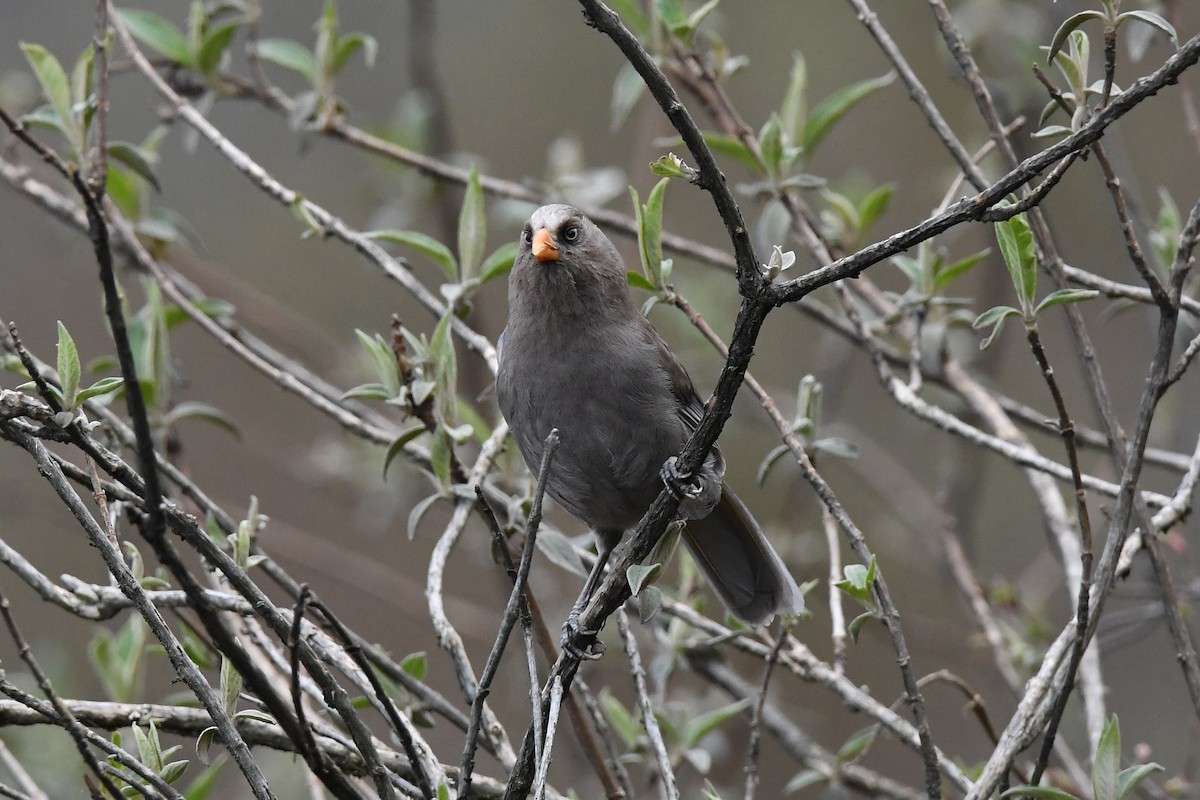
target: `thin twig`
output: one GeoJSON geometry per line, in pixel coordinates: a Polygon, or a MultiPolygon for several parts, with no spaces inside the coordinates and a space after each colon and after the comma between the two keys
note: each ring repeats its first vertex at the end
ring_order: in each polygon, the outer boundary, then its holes
{"type": "Polygon", "coordinates": [[[621,639],[633,681],[635,695],[641,714],[643,726],[647,734],[655,762],[662,795],[667,800],[678,800],[679,794],[670,757],[652,703],[646,679],[645,669],[642,663],[636,640],[631,630],[625,610],[621,607],[615,614],[621,639]]]}
{"type": "Polygon", "coordinates": [[[65,729],[70,736],[85,765],[97,776],[106,792],[114,798],[119,797],[120,793],[107,774],[102,771],[99,762],[91,751],[85,736],[82,731],[83,726],[76,720],[53,687],[16,623],[7,596],[0,590],[0,614],[3,618],[20,657],[25,663],[34,677],[40,689],[53,706],[65,729]]]}
{"type": "MultiPolygon", "coordinates": [[[[472,714],[460,767],[459,798],[465,798],[469,792],[478,732],[483,718],[484,705],[510,635],[517,622],[536,546],[536,540],[542,517],[542,505],[553,457],[560,443],[558,429],[552,429],[546,438],[531,508],[527,522],[526,536],[519,564],[496,638],[479,679],[472,702],[472,714]]],[[[535,703],[532,713],[540,716],[540,710],[535,703]]],[[[479,501],[484,502],[480,494],[479,501]]]]}

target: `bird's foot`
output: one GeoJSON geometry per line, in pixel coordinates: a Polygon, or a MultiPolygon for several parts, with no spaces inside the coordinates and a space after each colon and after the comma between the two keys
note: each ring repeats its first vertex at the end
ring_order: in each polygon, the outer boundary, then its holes
{"type": "Polygon", "coordinates": [[[694,500],[700,497],[704,491],[704,487],[694,474],[680,472],[677,463],[677,457],[671,455],[660,469],[660,476],[663,482],[676,498],[682,502],[688,500],[694,500]]]}
{"type": "Polygon", "coordinates": [[[580,622],[580,613],[579,609],[573,609],[563,626],[560,644],[567,655],[579,661],[592,661],[600,659],[605,650],[605,645],[598,640],[598,630],[583,629],[580,622]]]}

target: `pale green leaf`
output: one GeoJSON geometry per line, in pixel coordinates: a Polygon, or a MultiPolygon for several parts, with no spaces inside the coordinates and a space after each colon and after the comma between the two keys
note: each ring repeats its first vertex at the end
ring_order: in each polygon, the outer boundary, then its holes
{"type": "Polygon", "coordinates": [[[461,281],[465,281],[474,277],[483,257],[486,241],[487,229],[483,194],[477,168],[473,165],[469,175],[458,223],[458,251],[461,281]]]}
{"type": "Polygon", "coordinates": [[[806,104],[807,74],[806,63],[801,53],[797,52],[793,54],[793,63],[790,75],[789,84],[780,109],[780,118],[786,142],[790,145],[796,145],[800,141],[806,119],[806,104]]]}
{"type": "Polygon", "coordinates": [[[1124,12],[1118,15],[1116,22],[1118,28],[1125,22],[1131,19],[1137,20],[1160,30],[1168,36],[1173,45],[1178,46],[1178,38],[1175,28],[1165,19],[1161,16],[1152,12],[1138,9],[1124,12]]]}
{"type": "Polygon", "coordinates": [[[424,425],[418,424],[402,432],[391,442],[385,455],[383,466],[383,478],[386,480],[389,467],[396,456],[403,452],[404,446],[421,435],[426,432],[424,425]]]}
{"type": "Polygon", "coordinates": [[[1118,800],[1121,746],[1119,722],[1117,717],[1114,713],[1104,725],[1095,753],[1092,772],[1094,800],[1118,800]]]}
{"type": "Polygon", "coordinates": [[[1032,309],[1037,283],[1037,261],[1032,231],[1024,214],[1018,214],[1010,219],[995,224],[996,235],[1003,258],[1021,303],[1022,311],[1027,312],[1032,309]]]}
{"type": "Polygon", "coordinates": [[[449,248],[432,237],[419,231],[377,230],[363,234],[377,240],[397,243],[418,250],[434,261],[450,281],[457,283],[459,279],[457,262],[449,248]]]}
{"type": "Polygon", "coordinates": [[[684,747],[691,747],[697,745],[705,736],[719,728],[731,719],[740,714],[752,704],[752,698],[743,699],[689,719],[684,726],[681,737],[681,741],[684,747]]]}
{"type": "Polygon", "coordinates": [[[109,157],[119,162],[147,181],[156,191],[161,191],[153,166],[153,157],[135,145],[126,142],[114,141],[107,144],[106,151],[109,157]]]}
{"type": "Polygon", "coordinates": [[[57,327],[58,334],[57,355],[57,369],[64,399],[64,405],[68,410],[76,408],[78,401],[77,397],[81,375],[81,364],[76,346],[68,330],[62,322],[58,320],[57,327]]]}
{"type": "Polygon", "coordinates": [[[21,47],[40,84],[43,93],[61,119],[65,127],[72,132],[72,143],[78,145],[77,137],[73,134],[78,130],[72,111],[71,90],[67,75],[57,58],[42,46],[35,43],[21,43],[21,47]]]}
{"type": "Polygon", "coordinates": [[[837,752],[837,761],[838,765],[844,765],[860,757],[870,746],[878,736],[880,729],[879,725],[871,725],[852,734],[837,752]]]}
{"type": "Polygon", "coordinates": [[[1052,38],[1047,54],[1047,63],[1052,62],[1057,54],[1061,50],[1070,34],[1083,23],[1092,18],[1103,22],[1105,18],[1103,12],[1096,10],[1085,10],[1071,16],[1060,25],[1052,38]]]}
{"type": "Polygon", "coordinates": [[[1065,791],[1051,787],[1020,786],[1009,789],[1002,794],[1001,798],[1010,798],[1032,797],[1041,800],[1080,800],[1076,796],[1065,791]]]}
{"type": "Polygon", "coordinates": [[[519,246],[517,242],[508,242],[498,248],[486,258],[480,267],[479,282],[484,283],[508,273],[514,265],[519,246]]]}
{"type": "Polygon", "coordinates": [[[337,74],[353,54],[362,49],[367,68],[373,67],[378,49],[378,44],[375,37],[361,33],[353,33],[339,38],[335,49],[331,66],[332,74],[337,74]]]}
{"type": "Polygon", "coordinates": [[[893,71],[882,76],[853,84],[835,92],[816,106],[805,123],[800,144],[809,158],[838,121],[857,105],[876,92],[892,83],[897,75],[893,71]]]}
{"type": "Polygon", "coordinates": [[[644,82],[640,75],[631,64],[625,63],[618,71],[612,87],[612,93],[610,115],[610,132],[616,132],[625,122],[640,98],[644,95],[646,87],[644,82]]]}
{"type": "Polygon", "coordinates": [[[1162,766],[1156,763],[1148,763],[1132,766],[1122,770],[1118,777],[1118,787],[1117,800],[1126,800],[1136,788],[1150,773],[1164,770],[1162,766]]]}
{"type": "Polygon", "coordinates": [[[1045,297],[1034,309],[1034,317],[1038,316],[1045,309],[1057,305],[1079,302],[1097,297],[1099,292],[1095,290],[1073,289],[1061,289],[1053,292],[1045,297]]]}
{"type": "Polygon", "coordinates": [[[186,39],[181,31],[174,25],[153,12],[135,9],[119,9],[118,14],[132,36],[147,46],[153,49],[173,62],[186,66],[191,64],[191,52],[186,39]]]}
{"type": "Polygon", "coordinates": [[[317,83],[317,66],[312,52],[295,41],[276,38],[268,38],[259,41],[255,49],[256,54],[261,60],[272,63],[298,73],[308,79],[310,83],[317,83]]]}
{"type": "Polygon", "coordinates": [[[537,549],[553,564],[581,577],[586,577],[588,573],[576,548],[566,536],[560,532],[543,525],[538,534],[536,541],[537,549]]]}
{"type": "Polygon", "coordinates": [[[243,20],[231,21],[205,32],[202,43],[197,53],[196,66],[202,74],[211,75],[220,67],[222,58],[234,36],[243,24],[243,20]]]}
{"type": "Polygon", "coordinates": [[[422,500],[415,505],[410,512],[408,519],[406,528],[408,541],[413,541],[416,535],[417,529],[421,520],[427,511],[441,498],[441,494],[434,494],[422,500]]]}

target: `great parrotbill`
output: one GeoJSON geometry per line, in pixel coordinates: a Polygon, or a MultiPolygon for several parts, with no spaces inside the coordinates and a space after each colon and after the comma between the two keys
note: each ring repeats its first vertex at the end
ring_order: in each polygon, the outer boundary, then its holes
{"type": "Polygon", "coordinates": [[[725,461],[715,445],[696,475],[679,475],[673,460],[699,422],[705,407],[686,371],[630,297],[624,264],[614,245],[598,227],[571,205],[553,204],[537,209],[524,227],[509,282],[509,316],[501,341],[497,385],[498,403],[526,463],[536,472],[549,431],[557,427],[561,439],[550,468],[546,490],[561,506],[592,529],[598,542],[598,557],[575,612],[595,588],[610,553],[626,531],[636,525],[667,482],[681,500],[679,517],[686,520],[683,539],[721,601],[740,619],[752,625],[766,624],[778,613],[797,613],[805,607],[798,586],[746,507],[724,483],[725,461]]]}

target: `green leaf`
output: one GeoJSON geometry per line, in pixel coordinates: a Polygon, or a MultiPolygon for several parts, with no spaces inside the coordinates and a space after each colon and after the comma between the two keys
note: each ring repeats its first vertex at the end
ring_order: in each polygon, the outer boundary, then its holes
{"type": "Polygon", "coordinates": [[[1018,786],[1005,791],[1001,796],[1002,798],[1015,797],[1031,797],[1046,800],[1079,800],[1077,796],[1056,788],[1050,787],[1026,786],[1018,786]]]}
{"type": "Polygon", "coordinates": [[[441,494],[433,494],[417,503],[410,512],[406,527],[407,537],[409,541],[414,541],[418,526],[425,513],[441,498],[441,494]]]}
{"type": "Polygon", "coordinates": [[[1064,76],[1071,90],[1071,94],[1077,102],[1081,101],[1087,82],[1088,59],[1090,50],[1090,43],[1086,34],[1082,31],[1077,30],[1071,32],[1067,38],[1068,42],[1068,52],[1058,52],[1053,58],[1053,62],[1064,76]]]}
{"type": "Polygon", "coordinates": [[[429,357],[433,364],[435,385],[435,411],[438,419],[445,427],[454,427],[458,424],[457,413],[457,373],[456,356],[451,331],[451,320],[455,317],[450,311],[441,318],[430,339],[429,357]]]}
{"type": "Polygon", "coordinates": [[[416,231],[378,230],[363,234],[373,239],[400,244],[418,250],[433,260],[450,281],[457,283],[459,279],[458,263],[451,252],[446,246],[429,235],[416,231]]]}
{"type": "Polygon", "coordinates": [[[669,153],[652,162],[650,166],[652,173],[658,176],[668,178],[686,179],[697,173],[689,167],[677,156],[673,153],[669,153]]]}
{"type": "Polygon", "coordinates": [[[995,230],[1001,253],[1020,301],[1023,313],[1027,313],[1032,309],[1037,280],[1037,262],[1033,236],[1025,214],[1018,214],[1010,219],[995,224],[995,230]]]}
{"type": "Polygon", "coordinates": [[[1044,298],[1034,309],[1034,317],[1038,316],[1045,309],[1057,305],[1079,302],[1097,297],[1100,293],[1095,290],[1073,289],[1061,289],[1053,292],[1044,298]]]}
{"type": "Polygon", "coordinates": [[[79,392],[76,397],[76,406],[80,405],[90,399],[117,391],[123,387],[124,382],[122,378],[118,376],[105,377],[79,392]]]}
{"type": "Polygon", "coordinates": [[[901,270],[912,286],[919,289],[924,282],[925,272],[925,268],[923,264],[916,259],[906,255],[898,255],[891,258],[891,263],[901,270]]]}
{"type": "Polygon", "coordinates": [[[1119,28],[1122,24],[1130,19],[1137,20],[1158,29],[1167,35],[1174,46],[1178,49],[1178,37],[1175,29],[1168,21],[1158,14],[1143,10],[1132,10],[1119,14],[1116,20],[1116,27],[1119,28]]]}
{"type": "Polygon", "coordinates": [[[167,784],[172,784],[182,777],[190,762],[186,760],[177,760],[166,764],[161,771],[160,776],[167,784]]]}
{"type": "Polygon", "coordinates": [[[387,401],[394,397],[385,386],[379,383],[367,383],[352,388],[342,393],[339,399],[344,400],[354,399],[387,401]]]}
{"type": "MultiPolygon", "coordinates": [[[[80,107],[84,107],[91,102],[91,96],[93,91],[94,75],[94,44],[89,44],[77,59],[71,74],[71,95],[73,104],[80,107]]],[[[86,134],[86,122],[81,133],[86,134]]],[[[89,115],[85,114],[84,120],[88,119],[89,115]]]]}
{"type": "Polygon", "coordinates": [[[402,671],[409,675],[417,681],[423,681],[427,673],[427,654],[423,651],[419,651],[410,654],[401,660],[399,665],[402,671]]]}
{"type": "Polygon", "coordinates": [[[581,577],[586,577],[588,573],[577,550],[568,537],[556,530],[543,526],[539,532],[536,541],[537,549],[553,564],[581,577]]]}
{"type": "Polygon", "coordinates": [[[646,87],[640,75],[632,65],[626,61],[618,71],[613,83],[610,113],[610,132],[616,132],[625,122],[640,98],[644,95],[646,87]]]}
{"type": "Polygon", "coordinates": [[[152,12],[134,9],[119,9],[118,14],[133,37],[177,64],[188,66],[192,65],[191,52],[186,39],[178,28],[160,16],[152,12]]]}
{"type": "Polygon", "coordinates": [[[185,419],[199,419],[207,421],[229,432],[237,438],[241,438],[241,432],[235,420],[227,413],[209,404],[196,401],[186,401],[175,405],[166,416],[165,421],[168,426],[173,425],[185,419]]]}
{"type": "Polygon", "coordinates": [[[1105,16],[1103,12],[1096,10],[1086,10],[1073,15],[1063,22],[1056,31],[1051,41],[1047,54],[1047,63],[1053,62],[1055,57],[1064,45],[1069,35],[1083,23],[1090,19],[1105,20],[1105,16]]]}
{"type": "Polygon", "coordinates": [[[364,60],[368,68],[373,67],[378,49],[378,43],[374,37],[366,34],[358,33],[353,33],[339,38],[334,52],[332,64],[332,74],[338,73],[353,54],[362,48],[364,55],[364,60]]]}
{"type": "Polygon", "coordinates": [[[635,745],[640,737],[641,729],[635,718],[606,687],[601,692],[599,699],[601,707],[612,728],[622,740],[626,747],[631,747],[635,745]]]}
{"type": "Polygon", "coordinates": [[[163,769],[162,750],[154,721],[150,720],[147,731],[143,731],[140,725],[135,723],[132,728],[140,759],[145,766],[157,773],[163,769]]]}
{"type": "Polygon", "coordinates": [[[405,445],[426,432],[425,426],[421,424],[417,424],[402,432],[391,442],[385,455],[383,466],[383,479],[386,481],[388,469],[393,460],[402,452],[405,445]]]}
{"type": "Polygon", "coordinates": [[[985,259],[991,250],[985,250],[973,254],[940,269],[935,273],[933,284],[935,291],[941,290],[957,278],[985,259]]]}
{"type": "Polygon", "coordinates": [[[689,720],[685,725],[681,737],[681,742],[684,747],[691,747],[697,745],[705,736],[714,731],[742,712],[752,704],[752,698],[743,699],[711,711],[702,714],[689,720]]]}
{"type": "Polygon", "coordinates": [[[656,292],[658,288],[651,284],[642,273],[638,272],[629,271],[626,275],[628,286],[650,292],[656,292]]]}
{"type": "Polygon", "coordinates": [[[858,758],[872,745],[879,733],[880,725],[871,725],[852,734],[837,752],[837,762],[840,767],[858,758]]]}
{"type": "Polygon", "coordinates": [[[202,43],[197,53],[196,64],[199,71],[205,75],[212,75],[220,65],[222,58],[234,36],[244,23],[240,20],[223,24],[212,30],[205,32],[202,43]]]}
{"type": "Polygon", "coordinates": [[[44,105],[21,116],[20,121],[27,126],[45,128],[57,132],[69,141],[73,140],[72,134],[66,123],[51,105],[44,105]]]}
{"type": "Polygon", "coordinates": [[[386,388],[388,398],[397,396],[400,392],[401,386],[396,359],[390,347],[379,334],[370,335],[357,328],[355,332],[362,346],[372,361],[381,384],[386,388]]]}
{"type": "Polygon", "coordinates": [[[895,184],[885,184],[872,191],[858,204],[859,226],[859,233],[864,232],[881,217],[889,205],[895,189],[895,184]]]}
{"type": "Polygon", "coordinates": [[[316,63],[312,52],[295,41],[277,38],[260,39],[255,48],[255,53],[260,59],[277,65],[300,74],[315,84],[318,76],[316,63]]]}
{"type": "Polygon", "coordinates": [[[791,451],[787,445],[778,445],[770,451],[760,464],[756,476],[756,481],[759,486],[763,485],[769,471],[780,458],[791,451]]]}
{"type": "Polygon", "coordinates": [[[985,350],[991,345],[1001,330],[1006,319],[1010,316],[1021,316],[1021,311],[1008,306],[996,306],[984,312],[977,317],[972,324],[972,328],[977,330],[989,325],[993,326],[992,332],[980,343],[980,349],[985,350]]]}
{"type": "Polygon", "coordinates": [[[629,584],[632,595],[637,596],[644,586],[654,581],[662,571],[662,563],[654,563],[648,565],[636,564],[627,568],[626,573],[626,577],[629,584]]]}
{"type": "Polygon", "coordinates": [[[221,773],[221,764],[207,766],[188,786],[184,793],[184,800],[208,800],[212,797],[221,773]]]}
{"type": "Polygon", "coordinates": [[[513,267],[519,247],[517,242],[508,242],[495,250],[491,255],[486,258],[480,267],[479,282],[485,283],[497,277],[507,274],[513,267]]]}
{"type": "MultiPolygon", "coordinates": [[[[66,73],[57,58],[42,46],[34,43],[21,43],[21,48],[34,72],[45,96],[61,119],[65,128],[73,133],[79,130],[72,113],[71,89],[66,73]]],[[[80,143],[77,136],[71,135],[72,145],[78,146],[80,143]]]]}
{"type": "MultiPolygon", "coordinates": [[[[431,467],[442,489],[449,489],[451,482],[451,459],[452,451],[450,439],[448,434],[443,426],[438,426],[433,435],[430,446],[431,467]]],[[[410,515],[410,533],[413,529],[412,518],[410,515]]]]}
{"type": "Polygon", "coordinates": [[[611,0],[608,5],[619,15],[626,26],[641,37],[649,33],[649,24],[640,3],[636,0],[611,0]]]}
{"type": "Polygon", "coordinates": [[[119,162],[147,181],[155,190],[161,192],[161,188],[154,173],[152,163],[154,159],[135,145],[126,142],[114,141],[107,144],[106,151],[109,157],[119,162]]]}
{"type": "Polygon", "coordinates": [[[644,559],[642,563],[653,564],[666,564],[670,563],[676,550],[685,525],[682,520],[676,520],[671,522],[644,559]]]}
{"type": "MultiPolygon", "coordinates": [[[[704,140],[714,152],[737,159],[757,173],[762,174],[762,166],[748,147],[738,138],[714,132],[703,133],[704,140]]],[[[672,144],[682,144],[681,140],[672,144]]]]}
{"type": "Polygon", "coordinates": [[[783,132],[786,142],[791,145],[797,145],[801,138],[805,122],[807,107],[806,99],[807,81],[806,63],[801,53],[795,52],[788,86],[779,113],[783,132]]]}
{"type": "Polygon", "coordinates": [[[813,769],[806,769],[796,774],[785,786],[783,790],[783,796],[789,796],[797,792],[804,788],[828,781],[830,777],[819,770],[813,769]]]}
{"type": "Polygon", "coordinates": [[[648,623],[662,610],[662,592],[657,586],[643,586],[637,597],[639,616],[639,621],[644,625],[648,623]]]}
{"type": "Polygon", "coordinates": [[[655,0],[654,5],[655,9],[660,20],[669,28],[673,29],[685,27],[687,21],[680,0],[655,0]]]}
{"type": "Polygon", "coordinates": [[[482,259],[486,242],[487,229],[483,194],[477,168],[473,165],[470,172],[459,217],[458,230],[458,250],[461,280],[466,281],[474,277],[482,259]]]}
{"type": "Polygon", "coordinates": [[[58,320],[57,327],[58,334],[57,355],[57,369],[64,399],[64,405],[69,410],[76,408],[78,404],[78,393],[81,374],[81,366],[77,349],[72,337],[63,323],[58,320]]]}
{"type": "Polygon", "coordinates": [[[839,437],[829,437],[816,440],[812,445],[813,449],[841,458],[848,459],[856,459],[859,455],[859,451],[856,445],[849,441],[839,437]]]}
{"type": "Polygon", "coordinates": [[[892,83],[897,75],[893,71],[882,76],[853,84],[834,93],[820,103],[812,112],[805,124],[800,143],[806,156],[810,158],[816,149],[837,122],[858,104],[876,92],[892,83]]]}
{"type": "Polygon", "coordinates": [[[719,4],[720,0],[709,0],[693,12],[687,17],[686,26],[690,31],[696,30],[703,21],[719,4]]]}
{"type": "Polygon", "coordinates": [[[1051,138],[1059,136],[1068,136],[1075,132],[1071,127],[1060,125],[1050,125],[1042,128],[1031,134],[1031,138],[1051,138]]]}
{"type": "MultiPolygon", "coordinates": [[[[649,194],[646,202],[637,213],[639,250],[641,257],[644,274],[649,282],[656,287],[662,287],[662,242],[661,242],[664,195],[669,179],[663,177],[653,188],[649,194]]],[[[638,199],[636,193],[630,190],[636,205],[638,199]]]]}
{"type": "Polygon", "coordinates": [[[1098,742],[1094,759],[1092,772],[1094,800],[1118,800],[1121,744],[1118,718],[1114,713],[1105,724],[1098,742]]]}
{"type": "Polygon", "coordinates": [[[782,124],[778,115],[773,113],[760,130],[758,136],[760,149],[768,177],[774,180],[779,180],[783,166],[784,146],[782,139],[782,124]]]}
{"type": "Polygon", "coordinates": [[[867,611],[851,621],[847,627],[847,631],[851,637],[853,641],[857,642],[861,628],[870,620],[877,618],[877,614],[873,611],[867,611]]]}
{"type": "Polygon", "coordinates": [[[1118,787],[1117,800],[1125,800],[1150,773],[1163,770],[1162,766],[1156,763],[1149,763],[1132,766],[1122,770],[1118,777],[1118,787]]]}
{"type": "Polygon", "coordinates": [[[203,36],[208,24],[208,12],[202,0],[193,0],[191,4],[186,35],[190,57],[192,58],[191,65],[196,66],[195,58],[201,48],[203,36]]]}

